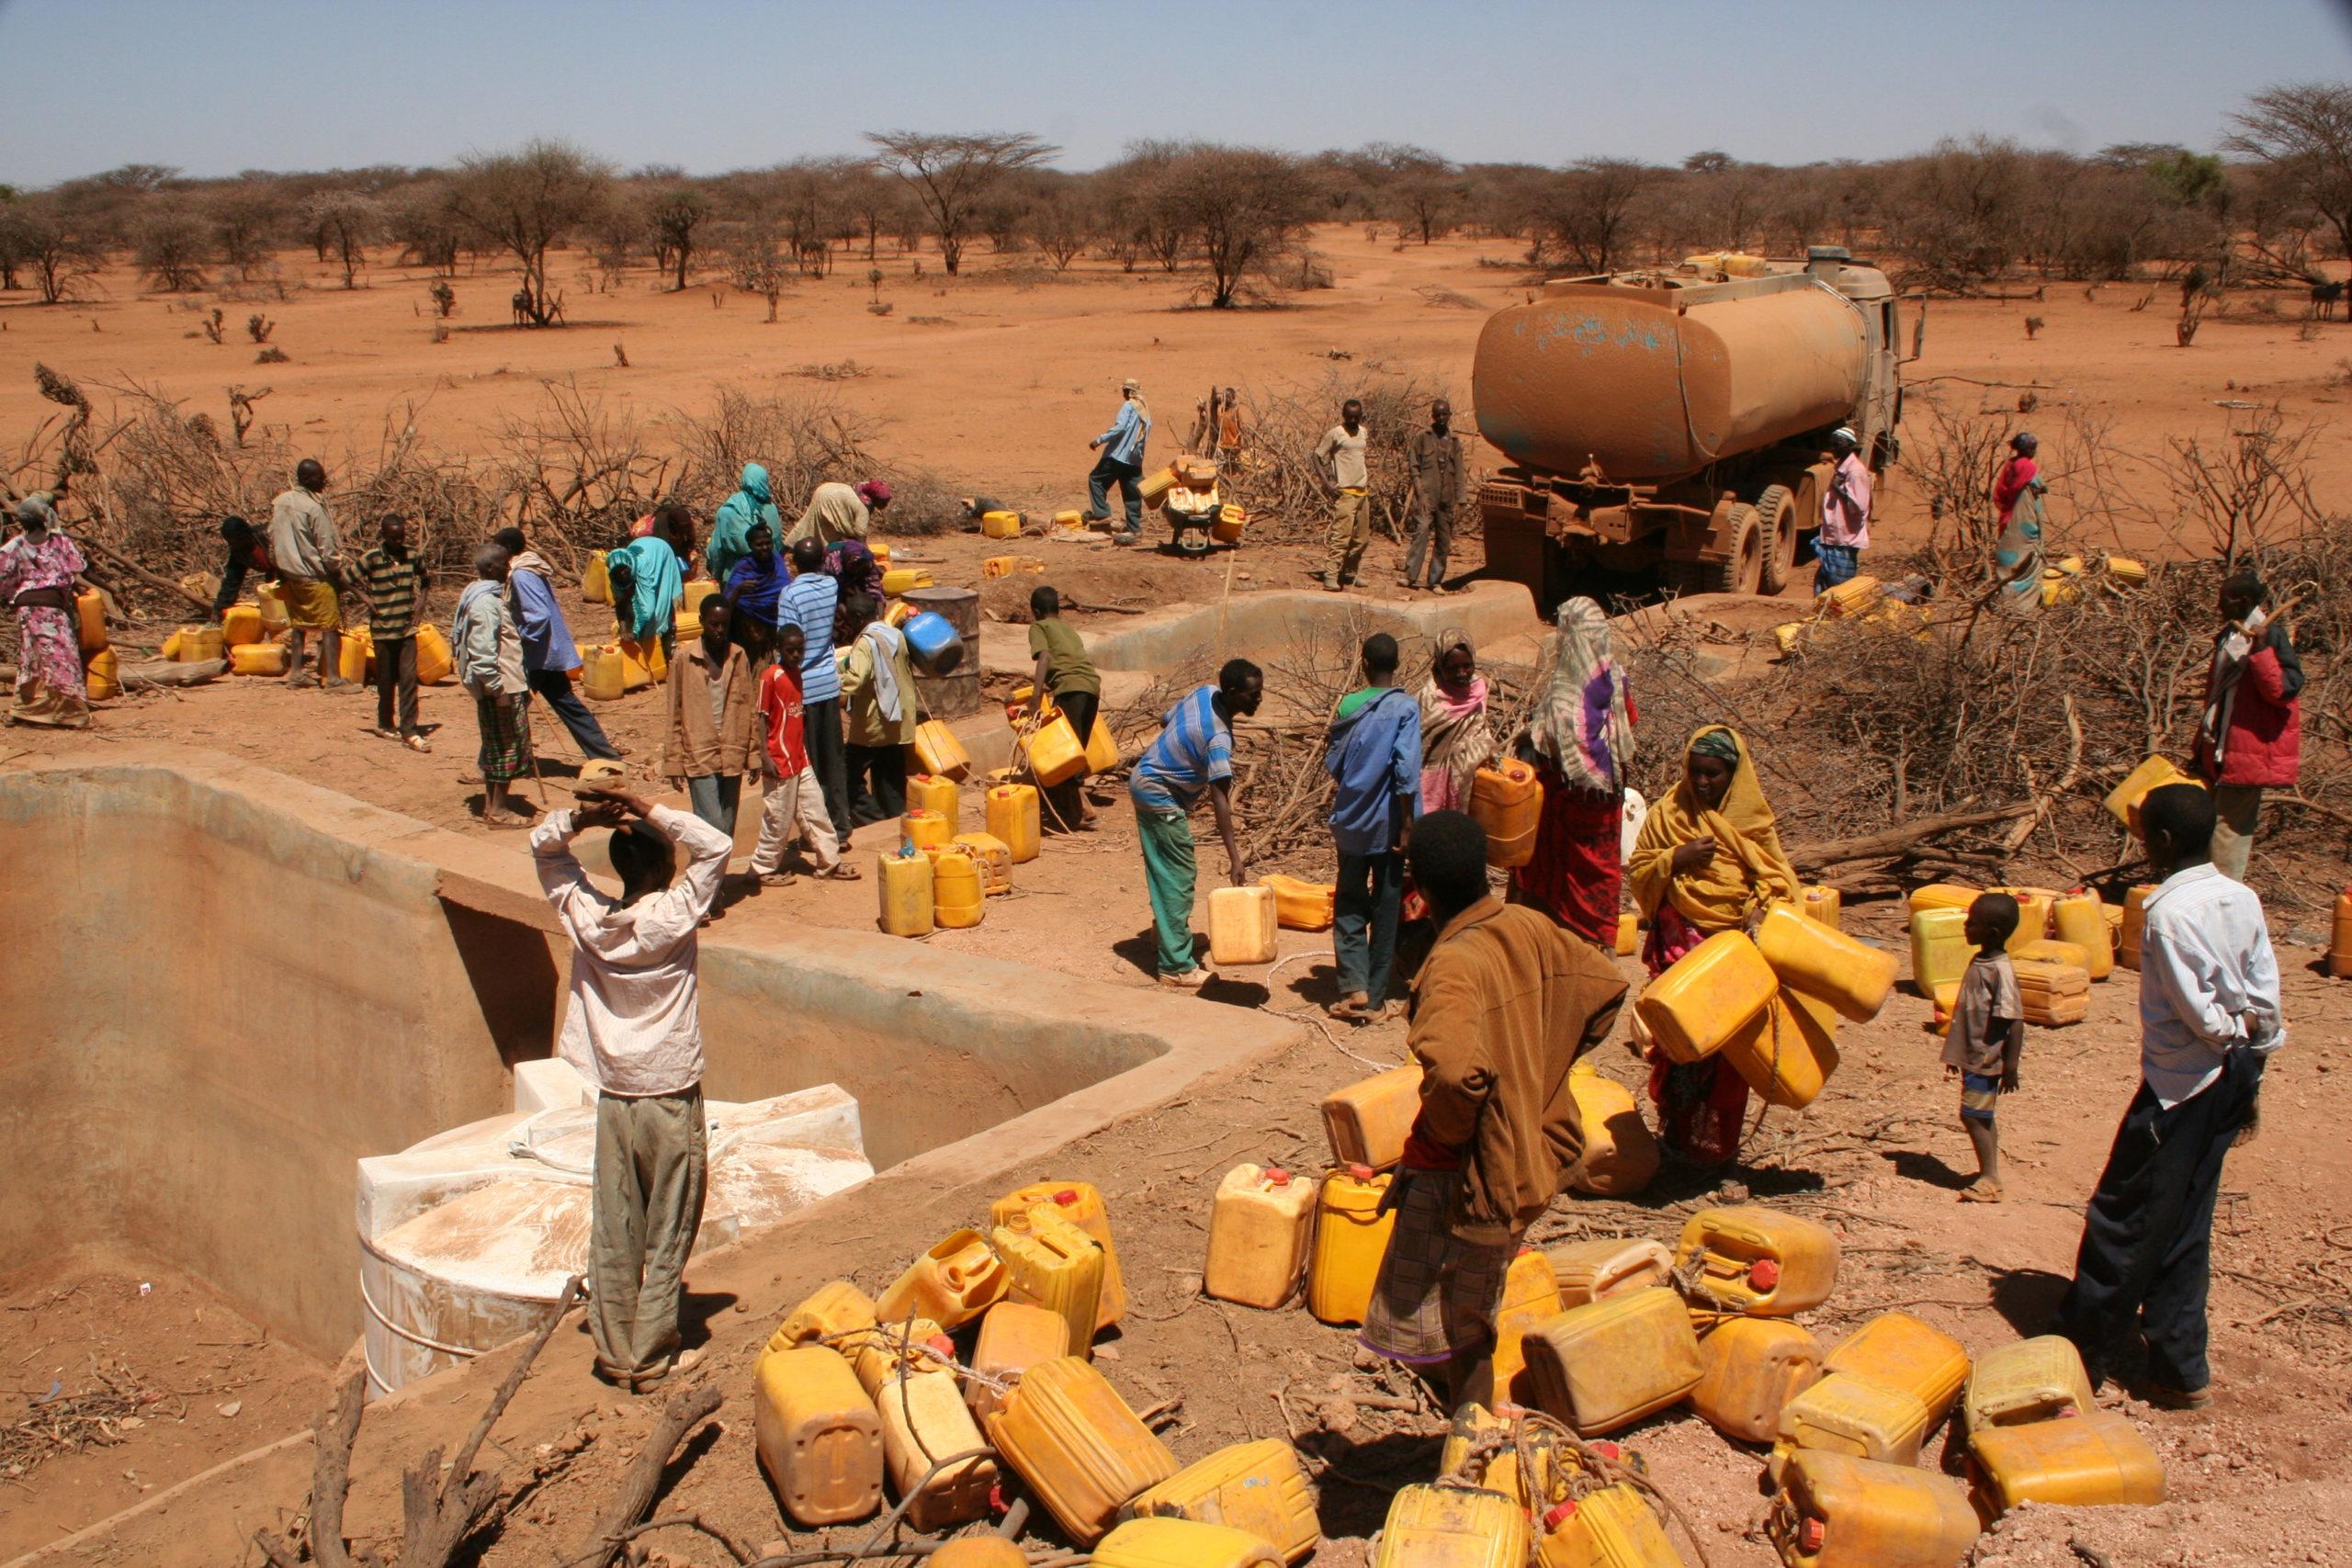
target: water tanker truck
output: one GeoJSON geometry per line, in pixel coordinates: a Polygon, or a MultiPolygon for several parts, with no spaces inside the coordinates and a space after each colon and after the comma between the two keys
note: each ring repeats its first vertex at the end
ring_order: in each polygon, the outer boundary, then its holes
{"type": "Polygon", "coordinates": [[[1826,438],[1839,425],[1852,428],[1873,470],[1895,460],[1901,407],[1896,299],[1883,272],[1853,264],[1844,248],[1815,247],[1803,264],[1734,254],[1694,257],[1676,267],[1551,281],[1532,302],[1502,310],[1484,325],[1475,355],[1473,386],[1478,431],[1507,460],[1480,491],[1488,575],[1527,583],[1543,608],[1589,586],[1592,572],[1654,573],[1675,592],[1782,592],[1793,576],[1800,534],[1818,527],[1832,466],[1826,438]]]}

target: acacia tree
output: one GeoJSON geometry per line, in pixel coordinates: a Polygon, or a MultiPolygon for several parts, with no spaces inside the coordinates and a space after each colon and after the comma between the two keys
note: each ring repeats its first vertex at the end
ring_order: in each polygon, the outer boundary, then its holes
{"type": "Polygon", "coordinates": [[[342,266],[344,286],[347,289],[356,288],[356,272],[365,264],[367,245],[378,238],[385,226],[384,206],[373,197],[350,191],[320,192],[306,207],[306,220],[326,251],[330,252],[342,266]]]}
{"type": "Polygon", "coordinates": [[[1317,188],[1299,158],[1272,150],[1200,144],[1172,156],[1157,178],[1158,198],[1170,223],[1199,254],[1210,271],[1210,306],[1220,309],[1232,308],[1244,283],[1253,276],[1264,276],[1272,264],[1289,253],[1295,234],[1312,217],[1317,188]]]}
{"type": "Polygon", "coordinates": [[[943,264],[948,275],[957,274],[981,204],[1008,175],[1043,164],[1061,150],[1029,133],[956,134],[889,131],[865,135],[878,150],[876,164],[900,179],[920,202],[940,247],[943,264]]]}
{"type": "Polygon", "coordinates": [[[2253,96],[2245,110],[2230,117],[2237,130],[2223,141],[2225,149],[2256,159],[2267,181],[2310,209],[2318,220],[2334,230],[2341,254],[2352,258],[2352,84],[2306,83],[2274,87],[2253,96]]]}
{"type": "Polygon", "coordinates": [[[1415,231],[1425,246],[1452,231],[1455,218],[1466,200],[1468,187],[1458,166],[1436,152],[1410,144],[1375,143],[1364,149],[1359,161],[1371,166],[1377,177],[1381,210],[1403,231],[1415,231]]]}
{"type": "Polygon", "coordinates": [[[133,260],[158,290],[169,293],[188,292],[204,287],[209,248],[206,228],[196,213],[175,203],[149,214],[137,227],[133,260]]]}
{"type": "Polygon", "coordinates": [[[1632,161],[1610,158],[1582,160],[1561,173],[1544,197],[1541,213],[1544,233],[1557,243],[1572,265],[1587,273],[1607,273],[1622,261],[1632,239],[1632,218],[1636,200],[1657,175],[1653,168],[1632,161]]]}
{"type": "Polygon", "coordinates": [[[673,275],[675,290],[684,291],[688,286],[690,264],[697,250],[696,232],[712,218],[712,207],[701,188],[690,184],[679,184],[662,190],[650,203],[649,217],[657,263],[673,275]]]}
{"type": "Polygon", "coordinates": [[[73,296],[80,280],[96,273],[103,258],[102,249],[76,220],[47,200],[19,202],[0,212],[0,248],[31,274],[42,304],[58,305],[73,296]]]}
{"type": "Polygon", "coordinates": [[[526,312],[532,325],[547,326],[558,312],[547,279],[548,255],[591,219],[610,194],[613,166],[566,142],[535,140],[517,152],[470,155],[463,161],[450,188],[451,210],[492,247],[514,256],[522,276],[526,312]]]}

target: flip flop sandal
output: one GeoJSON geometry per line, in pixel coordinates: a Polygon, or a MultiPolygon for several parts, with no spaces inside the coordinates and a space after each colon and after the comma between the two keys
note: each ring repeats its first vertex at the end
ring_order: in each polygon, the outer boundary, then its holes
{"type": "Polygon", "coordinates": [[[2003,1201],[2002,1189],[1998,1185],[1984,1183],[1980,1181],[1962,1190],[1958,1195],[1958,1201],[1962,1202],[1996,1203],[2003,1201]]]}

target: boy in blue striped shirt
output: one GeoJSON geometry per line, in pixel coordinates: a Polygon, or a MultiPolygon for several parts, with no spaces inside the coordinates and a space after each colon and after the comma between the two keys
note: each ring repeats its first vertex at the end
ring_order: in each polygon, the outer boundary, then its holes
{"type": "Polygon", "coordinates": [[[1195,844],[1187,816],[1206,793],[1226,848],[1232,884],[1244,885],[1246,869],[1230,798],[1233,718],[1255,715],[1263,700],[1263,674],[1252,662],[1237,658],[1222,667],[1216,687],[1196,689],[1168,713],[1162,732],[1135,767],[1129,791],[1136,817],[1157,936],[1158,977],[1162,985],[1196,990],[1212,974],[1195,962],[1192,921],[1196,879],[1195,844]]]}

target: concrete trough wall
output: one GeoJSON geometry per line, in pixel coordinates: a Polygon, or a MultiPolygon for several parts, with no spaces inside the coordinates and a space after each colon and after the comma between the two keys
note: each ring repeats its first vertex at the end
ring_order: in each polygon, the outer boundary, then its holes
{"type": "MultiPolygon", "coordinates": [[[[506,1108],[513,1064],[550,1051],[567,960],[519,837],[465,839],[226,758],[176,750],[148,763],[0,774],[0,852],[12,867],[0,903],[17,949],[0,981],[12,1043],[0,1056],[0,1160],[13,1189],[0,1213],[0,1269],[103,1235],[210,1281],[305,1349],[333,1358],[358,1334],[352,1162],[506,1108]]],[[[1083,982],[864,933],[807,930],[786,950],[750,950],[705,937],[703,1009],[711,1094],[747,1100],[831,1080],[859,1099],[874,1165],[947,1156],[967,1138],[978,1164],[1030,1156],[1291,1039],[1290,1026],[1209,1003],[1083,982]]]]}

